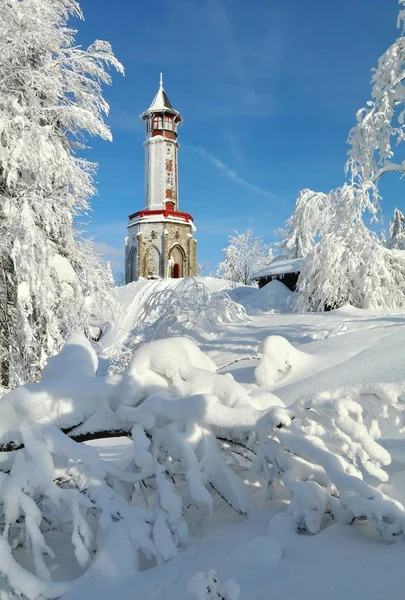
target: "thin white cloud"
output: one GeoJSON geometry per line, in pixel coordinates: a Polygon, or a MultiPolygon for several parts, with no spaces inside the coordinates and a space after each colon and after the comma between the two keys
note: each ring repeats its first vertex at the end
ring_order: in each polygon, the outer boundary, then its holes
{"type": "Polygon", "coordinates": [[[120,249],[112,246],[104,242],[93,242],[93,245],[97,253],[105,257],[117,256],[121,257],[124,256],[124,249],[122,248],[120,249]]]}
{"type": "Polygon", "coordinates": [[[227,178],[244,187],[252,192],[274,199],[280,200],[281,198],[272,192],[248,181],[238,175],[238,173],[232,168],[227,165],[220,159],[214,155],[208,152],[202,147],[193,148],[200,153],[204,158],[218,170],[222,172],[227,178]]]}
{"type": "Polygon", "coordinates": [[[118,222],[101,223],[97,223],[91,222],[87,224],[84,224],[82,228],[85,232],[87,236],[91,237],[96,238],[100,236],[121,236],[123,240],[126,235],[128,221],[116,221],[118,222]]]}

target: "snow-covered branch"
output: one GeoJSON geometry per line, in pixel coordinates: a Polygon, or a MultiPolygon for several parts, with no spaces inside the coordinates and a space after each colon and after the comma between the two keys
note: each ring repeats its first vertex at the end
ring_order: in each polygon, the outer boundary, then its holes
{"type": "Polygon", "coordinates": [[[318,532],[328,517],[347,524],[358,518],[368,519],[380,533],[393,536],[405,531],[405,507],[375,488],[375,480],[387,481],[386,467],[391,457],[364,423],[361,404],[343,395],[285,407],[280,400],[265,390],[269,380],[261,376],[271,368],[288,369],[298,356],[287,341],[273,336],[263,344],[256,376],[261,389],[261,410],[255,407],[255,397],[228,375],[218,374],[215,365],[191,340],[181,337],[159,340],[139,346],[123,376],[97,377],[97,356],[84,336],[76,336],[66,345],[61,354],[49,360],[39,383],[19,387],[0,400],[0,441],[19,440],[23,449],[0,456],[0,519],[3,589],[25,594],[29,600],[58,597],[70,588],[70,583],[52,583],[48,557],[55,553],[53,531],[58,531],[71,546],[81,572],[91,574],[103,552],[113,553],[117,539],[135,569],[142,554],[155,564],[172,559],[184,545],[193,526],[192,506],[202,515],[212,513],[215,503],[221,500],[243,515],[250,511],[250,491],[245,482],[250,468],[259,475],[274,497],[281,482],[290,495],[290,512],[299,531],[318,532]],[[132,456],[122,467],[103,460],[94,448],[72,440],[60,430],[70,425],[70,435],[85,435],[119,427],[131,432],[132,456]],[[27,550],[32,562],[23,564],[21,556],[27,550]]]}

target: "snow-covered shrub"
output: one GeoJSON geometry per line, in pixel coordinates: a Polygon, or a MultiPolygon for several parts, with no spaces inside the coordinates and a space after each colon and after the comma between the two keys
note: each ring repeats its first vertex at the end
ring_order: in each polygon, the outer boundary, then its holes
{"type": "Polygon", "coordinates": [[[318,532],[328,518],[345,524],[364,517],[382,534],[395,535],[405,532],[405,508],[377,488],[376,482],[386,482],[390,455],[376,440],[377,426],[366,427],[360,404],[342,395],[284,407],[277,398],[260,390],[262,410],[255,408],[256,398],[230,376],[217,373],[214,363],[188,338],[171,338],[144,344],[135,352],[125,375],[97,378],[97,358],[84,336],[74,336],[59,356],[50,360],[39,383],[19,387],[0,401],[1,445],[13,438],[24,446],[19,450],[0,454],[0,572],[1,589],[23,594],[30,600],[60,597],[69,587],[69,583],[52,582],[51,556],[61,547],[52,534],[57,530],[71,548],[82,571],[97,572],[99,556],[116,552],[116,544],[125,549],[126,563],[136,569],[146,562],[150,565],[171,559],[186,542],[196,508],[201,518],[213,512],[215,501],[222,499],[237,512],[247,514],[251,505],[247,473],[252,468],[276,498],[281,484],[290,496],[290,511],[299,531],[318,532]],[[133,458],[123,466],[102,460],[96,450],[70,438],[101,432],[118,431],[133,440],[133,458]]]}
{"type": "Polygon", "coordinates": [[[122,372],[128,364],[135,349],[143,342],[177,336],[187,335],[191,337],[198,335],[206,338],[216,334],[216,326],[246,320],[248,317],[243,306],[235,302],[224,292],[210,293],[204,283],[193,278],[185,278],[174,287],[170,287],[153,293],[147,298],[127,340],[124,346],[116,350],[110,372],[115,373],[122,372]]]}
{"type": "Polygon", "coordinates": [[[221,324],[232,323],[246,318],[246,313],[244,307],[235,302],[224,292],[219,292],[211,295],[207,287],[203,283],[192,278],[185,278],[176,287],[157,292],[150,296],[144,306],[135,329],[141,331],[146,339],[158,339],[186,333],[209,323],[214,324],[221,324]]]}
{"type": "Polygon", "coordinates": [[[277,494],[277,482],[281,483],[289,492],[291,500],[289,509],[299,531],[319,532],[326,514],[341,523],[350,523],[357,518],[367,519],[382,534],[397,535],[405,532],[405,509],[403,505],[384,494],[373,485],[375,481],[387,482],[388,476],[384,468],[391,463],[391,456],[375,439],[364,423],[360,404],[350,399],[314,401],[310,406],[296,405],[288,409],[292,422],[269,435],[260,434],[260,443],[255,466],[268,480],[270,497],[277,494]]]}
{"type": "Polygon", "coordinates": [[[203,572],[196,573],[188,584],[188,591],[198,600],[239,600],[240,596],[240,586],[232,579],[223,584],[220,583],[217,574],[214,570],[209,570],[206,576],[203,572]]]}
{"type": "Polygon", "coordinates": [[[0,445],[20,444],[22,440],[19,429],[21,418],[27,418],[38,423],[55,425],[63,429],[68,429],[75,433],[80,433],[75,427],[85,423],[88,431],[121,430],[122,424],[110,407],[117,403],[120,396],[120,377],[96,377],[98,359],[89,341],[81,333],[70,337],[58,355],[49,358],[38,383],[28,384],[14,389],[0,400],[0,445]]]}
{"type": "MultiPolygon", "coordinates": [[[[46,368],[41,382],[16,389],[0,401],[0,419],[3,425],[2,442],[9,439],[9,430],[24,447],[1,458],[0,478],[0,515],[1,553],[0,570],[13,590],[33,600],[41,595],[47,598],[59,597],[67,588],[67,584],[52,584],[46,558],[53,555],[51,531],[60,531],[70,540],[77,560],[82,569],[91,569],[101,551],[111,551],[116,529],[120,528],[120,543],[132,548],[134,569],[143,554],[156,563],[173,558],[188,536],[187,513],[192,504],[209,514],[213,509],[213,498],[219,495],[238,512],[245,513],[249,510],[249,492],[232,467],[231,458],[238,455],[239,445],[223,441],[246,436],[263,413],[252,408],[245,390],[230,378],[215,373],[215,366],[189,339],[177,338],[146,344],[136,352],[121,388],[116,386],[116,378],[95,377],[97,359],[83,336],[76,336],[46,368]],[[72,440],[59,429],[62,425],[70,428],[69,435],[82,434],[110,427],[114,429],[118,421],[133,439],[133,461],[123,469],[101,460],[95,450],[72,440]],[[20,550],[32,558],[32,563],[20,565],[20,550]],[[214,428],[225,437],[217,440],[214,428]],[[71,428],[80,419],[79,427],[71,428]]],[[[237,459],[237,469],[246,468],[247,460],[237,459]]]]}

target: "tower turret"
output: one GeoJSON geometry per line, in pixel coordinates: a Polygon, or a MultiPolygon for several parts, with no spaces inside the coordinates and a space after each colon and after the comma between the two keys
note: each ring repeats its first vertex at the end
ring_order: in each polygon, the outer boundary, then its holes
{"type": "Polygon", "coordinates": [[[180,113],[174,109],[163,87],[163,78],[161,73],[159,89],[150,106],[141,116],[146,128],[145,154],[145,208],[150,210],[163,209],[178,211],[178,154],[177,129],[182,120],[180,113]]]}

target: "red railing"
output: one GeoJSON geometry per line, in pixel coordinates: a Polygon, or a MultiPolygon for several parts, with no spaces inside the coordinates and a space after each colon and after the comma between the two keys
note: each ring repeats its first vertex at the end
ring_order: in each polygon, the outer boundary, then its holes
{"type": "Polygon", "coordinates": [[[128,216],[129,220],[131,220],[137,217],[141,218],[150,216],[161,215],[165,218],[171,218],[169,217],[179,218],[184,220],[188,222],[189,221],[193,222],[194,220],[192,216],[188,213],[175,211],[165,209],[163,210],[145,210],[139,211],[128,216]]]}

